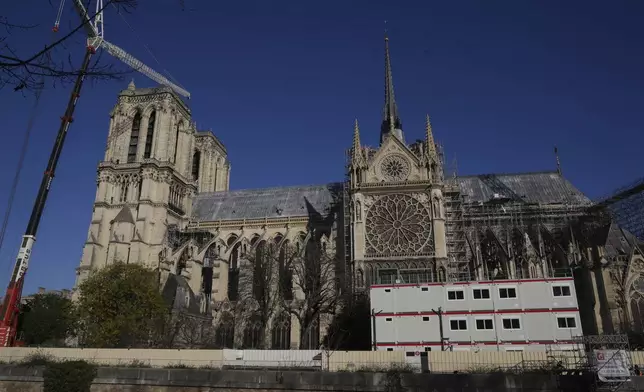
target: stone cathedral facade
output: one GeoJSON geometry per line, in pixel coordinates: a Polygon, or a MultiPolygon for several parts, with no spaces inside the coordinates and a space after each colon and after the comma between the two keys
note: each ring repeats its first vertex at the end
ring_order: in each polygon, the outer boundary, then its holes
{"type": "MultiPolygon", "coordinates": [[[[313,243],[334,263],[326,277],[335,297],[347,292],[359,293],[373,283],[408,283],[527,278],[541,279],[575,273],[585,299],[580,301],[584,327],[613,332],[640,319],[639,306],[644,304],[644,293],[625,276],[618,278],[629,282],[626,289],[613,289],[608,265],[641,265],[641,245],[632,235],[596,218],[589,208],[593,203],[563,177],[560,169],[544,172],[458,176],[446,173],[442,150],[434,138],[429,116],[424,130],[405,131],[396,104],[388,39],[385,39],[385,96],[379,146],[374,148],[361,145],[359,123],[354,124],[345,180],[330,184],[229,191],[231,165],[225,147],[211,131],[198,131],[186,104],[168,88],[136,88],[132,82],[120,95],[111,114],[105,157],[98,167],[97,190],[88,236],[77,272],[77,286],[94,270],[118,261],[141,264],[160,271],[163,279],[182,279],[186,288],[185,301],[197,301],[202,312],[214,315],[216,347],[317,348],[322,343],[335,312],[328,308],[304,326],[299,313],[307,304],[302,282],[291,276],[288,289],[279,289],[269,317],[256,316],[262,298],[243,295],[250,290],[246,277],[254,271],[250,256],[265,243],[296,250],[296,257],[306,258],[313,243]],[[423,138],[409,142],[407,132],[423,138]],[[617,250],[613,242],[624,245],[617,250]]],[[[290,272],[278,267],[280,280],[290,272]]]]}

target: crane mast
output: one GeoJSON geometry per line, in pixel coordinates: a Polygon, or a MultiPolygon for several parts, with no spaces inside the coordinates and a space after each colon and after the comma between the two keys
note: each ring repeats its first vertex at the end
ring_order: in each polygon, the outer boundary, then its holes
{"type": "MultiPolygon", "coordinates": [[[[26,230],[23,236],[11,277],[3,300],[0,323],[0,347],[22,345],[16,340],[17,334],[17,323],[25,276],[27,271],[38,228],[59,160],[67,133],[72,122],[75,109],[92,56],[102,46],[113,56],[134,69],[160,84],[168,86],[179,95],[190,98],[190,93],[152,69],[117,46],[104,40],[104,27],[103,0],[97,0],[94,18],[90,17],[81,0],[73,0],[74,6],[80,17],[88,37],[84,58],[72,91],[53,146],[46,169],[43,175],[39,189],[26,230]]],[[[59,23],[64,1],[62,0],[54,28],[54,32],[58,31],[59,23]]]]}
{"type": "Polygon", "coordinates": [[[25,233],[20,246],[11,278],[4,298],[2,320],[0,320],[0,346],[10,346],[15,344],[17,322],[25,275],[28,267],[29,261],[39,225],[55,172],[69,127],[73,119],[73,115],[92,55],[92,50],[88,49],[85,54],[81,68],[70,97],[55,140],[46,169],[43,175],[39,189],[25,233]]]}

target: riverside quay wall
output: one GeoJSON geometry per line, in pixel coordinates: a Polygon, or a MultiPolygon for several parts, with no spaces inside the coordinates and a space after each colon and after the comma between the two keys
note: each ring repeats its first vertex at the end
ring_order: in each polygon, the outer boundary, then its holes
{"type": "MultiPolygon", "coordinates": [[[[359,392],[364,391],[401,392],[405,391],[428,392],[517,392],[521,391],[542,392],[588,392],[593,390],[593,376],[525,374],[515,375],[498,373],[484,374],[423,374],[390,372],[384,373],[354,372],[228,370],[197,369],[105,368],[99,368],[91,388],[91,392],[198,392],[219,390],[229,392],[274,391],[348,391],[359,392]]],[[[43,367],[33,366],[1,365],[0,370],[0,392],[43,392],[43,367]]]]}

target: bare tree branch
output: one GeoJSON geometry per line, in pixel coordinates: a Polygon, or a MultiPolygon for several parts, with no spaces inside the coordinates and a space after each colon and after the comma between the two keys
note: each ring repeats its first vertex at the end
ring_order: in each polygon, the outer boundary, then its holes
{"type": "Polygon", "coordinates": [[[181,311],[173,310],[167,317],[153,346],[157,348],[179,348],[200,349],[213,347],[215,340],[215,330],[213,324],[212,317],[194,314],[190,314],[185,311],[181,311]]]}
{"type": "MultiPolygon", "coordinates": [[[[78,34],[79,30],[84,29],[89,21],[82,21],[72,27],[69,32],[34,53],[26,55],[20,55],[16,49],[19,45],[12,45],[11,41],[19,36],[20,31],[32,29],[37,26],[31,24],[15,21],[11,21],[5,16],[0,15],[0,26],[5,33],[0,32],[0,90],[11,85],[15,91],[36,89],[43,88],[44,83],[68,82],[74,80],[79,74],[78,65],[73,64],[70,56],[60,52],[66,49],[65,43],[78,34]],[[62,56],[65,60],[58,58],[62,56]]],[[[112,65],[100,65],[98,61],[94,61],[85,76],[99,79],[109,79],[118,78],[132,71],[117,71],[112,65]]],[[[138,0],[107,0],[104,4],[102,10],[109,6],[116,7],[118,12],[130,12],[136,8],[138,0]]],[[[93,21],[97,14],[88,10],[89,20],[93,21]]],[[[83,39],[86,38],[83,32],[83,39]]]]}
{"type": "Polygon", "coordinates": [[[214,327],[212,322],[212,318],[203,316],[191,315],[182,312],[176,315],[176,322],[178,325],[178,331],[175,342],[175,346],[178,346],[193,349],[205,348],[211,346],[214,341],[214,327]]]}
{"type": "Polygon", "coordinates": [[[259,242],[252,244],[251,251],[245,257],[246,265],[240,276],[240,299],[243,304],[247,315],[246,319],[250,324],[245,327],[255,331],[256,336],[244,339],[258,342],[245,342],[246,345],[256,346],[263,349],[270,347],[269,336],[269,328],[271,320],[275,312],[279,307],[279,268],[280,246],[274,241],[257,240],[259,242]]]}
{"type": "Polygon", "coordinates": [[[300,326],[300,348],[312,349],[320,347],[310,347],[308,336],[312,333],[316,333],[320,325],[322,316],[333,316],[341,303],[341,299],[336,283],[336,274],[337,262],[335,252],[324,247],[320,239],[313,237],[307,243],[304,252],[289,252],[293,256],[288,261],[288,268],[293,276],[292,280],[296,297],[294,301],[283,301],[283,309],[298,318],[300,326]]]}

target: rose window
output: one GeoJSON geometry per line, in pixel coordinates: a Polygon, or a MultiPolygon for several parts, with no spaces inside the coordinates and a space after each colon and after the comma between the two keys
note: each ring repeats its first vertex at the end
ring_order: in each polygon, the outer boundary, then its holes
{"type": "Polygon", "coordinates": [[[416,199],[410,196],[401,194],[394,194],[381,197],[368,209],[366,221],[366,236],[372,252],[397,254],[417,252],[422,250],[431,239],[431,219],[429,210],[416,199]]]}
{"type": "Polygon", "coordinates": [[[409,163],[403,156],[397,155],[389,155],[382,159],[381,166],[381,171],[385,178],[391,181],[402,181],[406,179],[409,175],[410,171],[410,167],[409,163]]]}

